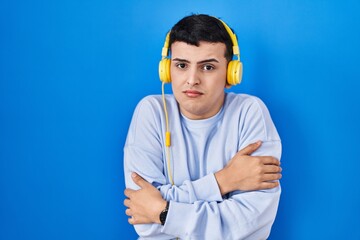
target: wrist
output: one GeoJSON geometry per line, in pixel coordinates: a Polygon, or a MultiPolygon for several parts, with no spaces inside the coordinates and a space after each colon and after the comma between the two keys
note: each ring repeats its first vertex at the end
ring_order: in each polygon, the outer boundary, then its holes
{"type": "Polygon", "coordinates": [[[227,169],[222,169],[214,174],[216,180],[221,194],[222,196],[230,192],[228,188],[227,188],[229,184],[227,183],[226,170],[227,169]]]}
{"type": "Polygon", "coordinates": [[[166,204],[165,208],[163,209],[159,215],[159,220],[161,225],[165,225],[165,224],[167,217],[168,212],[170,204],[170,201],[167,201],[166,204]]]}

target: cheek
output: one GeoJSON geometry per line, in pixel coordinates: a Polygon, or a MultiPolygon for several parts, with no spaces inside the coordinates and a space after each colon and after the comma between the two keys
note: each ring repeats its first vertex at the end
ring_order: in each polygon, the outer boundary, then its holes
{"type": "Polygon", "coordinates": [[[183,83],[181,75],[174,73],[176,74],[171,74],[171,82],[173,90],[177,90],[176,89],[181,87],[183,83]]]}
{"type": "Polygon", "coordinates": [[[227,72],[225,70],[224,73],[219,76],[219,79],[221,79],[221,81],[219,81],[218,86],[223,87],[221,88],[225,88],[225,87],[227,83],[227,78],[226,80],[227,76],[227,72]]]}
{"type": "Polygon", "coordinates": [[[173,91],[176,91],[179,87],[179,81],[175,78],[171,78],[171,86],[173,91]]]}
{"type": "Polygon", "coordinates": [[[172,81],[171,84],[171,86],[173,94],[177,96],[179,92],[180,94],[181,90],[181,87],[178,82],[179,81],[174,80],[176,81],[172,81]]]}
{"type": "Polygon", "coordinates": [[[175,66],[171,65],[170,68],[170,75],[172,82],[176,81],[175,82],[179,79],[179,72],[178,70],[175,66]]]}
{"type": "Polygon", "coordinates": [[[204,80],[203,85],[206,85],[208,89],[213,89],[211,90],[215,92],[222,91],[223,91],[225,87],[227,82],[226,81],[226,75],[220,74],[209,81],[205,81],[204,80]]]}

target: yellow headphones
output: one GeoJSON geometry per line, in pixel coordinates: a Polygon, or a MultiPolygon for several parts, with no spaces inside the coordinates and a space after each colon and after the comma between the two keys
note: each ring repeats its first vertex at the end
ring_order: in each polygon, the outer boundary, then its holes
{"type": "MultiPolygon", "coordinates": [[[[227,72],[227,83],[230,85],[235,85],[241,83],[243,68],[242,63],[240,60],[240,52],[236,36],[225,22],[219,19],[218,20],[222,22],[232,41],[233,45],[233,55],[237,56],[237,60],[233,60],[228,63],[227,72]]],[[[171,61],[168,57],[169,51],[169,45],[170,31],[166,36],[165,42],[162,51],[162,59],[159,63],[159,74],[160,80],[164,83],[171,83],[170,68],[171,61]]]]}

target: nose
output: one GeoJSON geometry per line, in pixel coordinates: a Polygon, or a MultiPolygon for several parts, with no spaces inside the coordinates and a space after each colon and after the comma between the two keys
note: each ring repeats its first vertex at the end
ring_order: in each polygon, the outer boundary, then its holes
{"type": "Polygon", "coordinates": [[[192,69],[194,70],[189,71],[189,73],[187,77],[187,84],[192,86],[197,85],[201,82],[200,81],[199,75],[197,71],[197,69],[192,69]]]}

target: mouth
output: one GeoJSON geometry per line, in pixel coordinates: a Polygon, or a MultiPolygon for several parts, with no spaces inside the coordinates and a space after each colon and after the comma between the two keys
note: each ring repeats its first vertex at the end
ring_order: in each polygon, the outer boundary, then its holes
{"type": "Polygon", "coordinates": [[[204,94],[203,93],[195,90],[186,90],[182,92],[186,94],[185,95],[189,96],[187,97],[195,98],[200,96],[204,94]]]}

